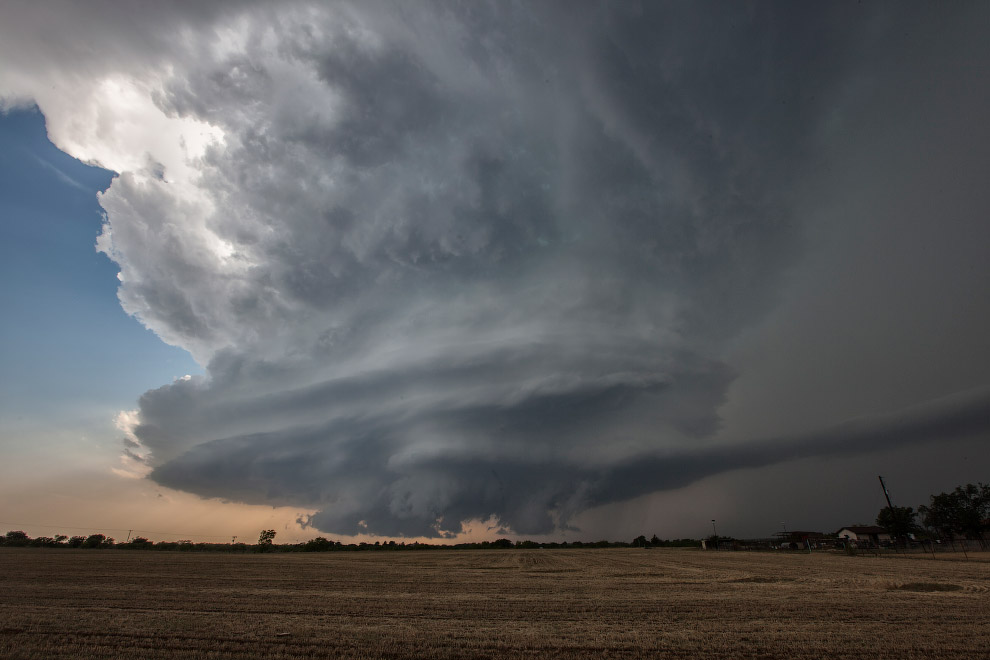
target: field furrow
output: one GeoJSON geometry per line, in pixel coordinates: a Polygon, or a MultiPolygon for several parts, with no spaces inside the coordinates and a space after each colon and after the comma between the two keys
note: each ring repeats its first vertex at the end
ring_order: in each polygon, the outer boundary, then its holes
{"type": "Polygon", "coordinates": [[[0,554],[0,657],[25,659],[54,657],[207,659],[264,658],[724,658],[990,658],[990,554],[971,554],[968,560],[939,558],[714,552],[657,549],[346,552],[311,554],[232,554],[24,549],[1,549],[0,554]]]}

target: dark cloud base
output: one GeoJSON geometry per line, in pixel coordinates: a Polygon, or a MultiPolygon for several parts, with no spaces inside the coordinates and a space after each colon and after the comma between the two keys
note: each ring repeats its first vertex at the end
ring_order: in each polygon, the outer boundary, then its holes
{"type": "MultiPolygon", "coordinates": [[[[538,533],[562,525],[585,506],[584,491],[601,478],[601,471],[587,465],[614,461],[611,443],[644,438],[643,423],[687,437],[707,436],[718,423],[711,411],[722,398],[732,376],[722,365],[700,362],[692,373],[682,367],[689,362],[683,355],[673,361],[683,370],[677,373],[633,372],[579,374],[569,360],[560,359],[562,371],[552,377],[516,357],[500,364],[472,365],[466,378],[461,365],[445,372],[414,370],[401,374],[387,370],[373,378],[342,380],[255,401],[240,402],[229,408],[212,400],[229,392],[192,381],[182,381],[144,396],[138,436],[150,448],[181,446],[171,411],[182,407],[185,420],[195,420],[188,432],[218,427],[217,410],[226,429],[235,418],[240,428],[277,427],[271,432],[247,434],[201,443],[154,469],[150,477],[163,485],[203,495],[249,502],[322,507],[309,524],[333,533],[428,536],[458,533],[463,521],[494,516],[517,532],[538,533]],[[331,419],[314,426],[297,425],[299,419],[331,419]],[[467,394],[464,383],[485,383],[467,394]],[[696,411],[682,404],[687,392],[696,411]],[[705,390],[711,400],[699,403],[705,390]],[[539,378],[535,387],[520,387],[539,378]]],[[[537,365],[553,364],[547,348],[537,365]]]]}
{"type": "MultiPolygon", "coordinates": [[[[732,470],[758,467],[802,458],[853,455],[895,449],[926,442],[945,442],[990,434],[990,391],[980,389],[888,414],[858,419],[809,435],[665,452],[661,455],[641,456],[600,467],[562,462],[552,455],[543,459],[436,455],[416,457],[388,470],[389,453],[404,443],[384,441],[370,428],[364,436],[351,431],[347,444],[334,442],[334,428],[301,430],[293,434],[264,434],[208,442],[152,472],[151,478],[164,485],[210,497],[230,497],[252,503],[303,504],[324,507],[305,521],[307,526],[340,534],[372,533],[387,536],[450,536],[462,531],[461,521],[497,519],[504,527],[521,534],[545,534],[567,526],[570,517],[588,508],[629,499],[646,493],[681,488],[703,478],[732,470]],[[334,492],[354,493],[358,489],[366,499],[355,512],[338,512],[333,508],[334,492]],[[327,454],[360,456],[362,460],[329,466],[327,454]],[[416,500],[426,493],[434,495],[425,511],[416,500]]],[[[629,393],[603,393],[607,408],[629,393]]],[[[540,430],[546,434],[567,433],[568,429],[548,426],[540,430]]],[[[602,410],[589,410],[585,416],[597,419],[602,410]]],[[[578,426],[588,421],[579,417],[568,421],[578,426]]],[[[510,419],[514,413],[502,411],[499,415],[510,419]]],[[[585,409],[586,400],[570,410],[585,409]]]]}

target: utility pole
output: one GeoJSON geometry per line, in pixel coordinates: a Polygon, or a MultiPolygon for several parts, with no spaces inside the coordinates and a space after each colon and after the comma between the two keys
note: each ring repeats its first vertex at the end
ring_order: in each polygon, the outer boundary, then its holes
{"type": "Polygon", "coordinates": [[[713,533],[716,551],[720,550],[719,549],[719,542],[714,519],[712,519],[713,533]]]}
{"type": "MultiPolygon", "coordinates": [[[[878,475],[879,480],[887,502],[890,515],[891,524],[897,529],[897,522],[895,518],[895,512],[890,498],[889,493],[882,476],[878,475]]],[[[897,551],[898,538],[895,535],[894,544],[895,551],[897,551]]],[[[904,546],[907,546],[906,541],[904,546]]]]}
{"type": "Polygon", "coordinates": [[[878,475],[879,480],[882,488],[889,508],[893,515],[893,506],[890,499],[889,493],[883,479],[883,477],[878,475]]]}

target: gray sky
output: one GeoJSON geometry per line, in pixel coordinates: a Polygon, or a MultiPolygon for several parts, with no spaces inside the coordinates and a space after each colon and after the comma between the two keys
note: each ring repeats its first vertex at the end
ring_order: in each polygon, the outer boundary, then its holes
{"type": "Polygon", "coordinates": [[[878,470],[890,478],[899,504],[915,505],[964,481],[988,480],[990,418],[990,191],[990,57],[986,3],[464,3],[160,3],[124,10],[107,3],[14,3],[0,29],[0,92],[8,105],[38,103],[56,146],[121,174],[99,199],[108,216],[96,246],[120,266],[119,303],[164,341],[188,350],[206,372],[135,396],[135,409],[121,414],[125,473],[208,499],[297,508],[304,526],[330,534],[452,538],[474,520],[500,534],[589,537],[655,531],[662,536],[701,535],[711,517],[727,520],[721,531],[743,536],[769,535],[784,520],[826,530],[876,517],[878,470]]]}

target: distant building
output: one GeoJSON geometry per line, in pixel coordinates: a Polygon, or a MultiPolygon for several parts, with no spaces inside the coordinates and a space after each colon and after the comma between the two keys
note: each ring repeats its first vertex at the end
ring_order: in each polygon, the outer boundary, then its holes
{"type": "Polygon", "coordinates": [[[860,543],[867,543],[878,546],[884,543],[888,543],[892,541],[892,537],[884,528],[877,526],[864,526],[854,525],[841,528],[837,533],[839,538],[860,543]]]}
{"type": "Polygon", "coordinates": [[[776,533],[775,538],[778,546],[785,549],[806,549],[824,547],[828,547],[834,544],[834,537],[830,538],[829,535],[820,532],[810,531],[786,531],[776,533]]]}

